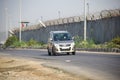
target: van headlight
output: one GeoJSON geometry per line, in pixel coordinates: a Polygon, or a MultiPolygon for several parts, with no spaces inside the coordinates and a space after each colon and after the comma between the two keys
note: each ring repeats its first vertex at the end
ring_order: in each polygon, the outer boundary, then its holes
{"type": "Polygon", "coordinates": [[[71,45],[73,51],[74,49],[75,51],[75,45],[74,41],[71,45]]]}
{"type": "Polygon", "coordinates": [[[71,42],[71,46],[74,47],[75,45],[74,41],[72,44],[71,42]]]}
{"type": "Polygon", "coordinates": [[[53,44],[53,49],[56,51],[58,51],[59,47],[59,45],[57,44],[53,44]]]}
{"type": "Polygon", "coordinates": [[[54,47],[58,48],[60,46],[58,44],[54,44],[54,47]]]}

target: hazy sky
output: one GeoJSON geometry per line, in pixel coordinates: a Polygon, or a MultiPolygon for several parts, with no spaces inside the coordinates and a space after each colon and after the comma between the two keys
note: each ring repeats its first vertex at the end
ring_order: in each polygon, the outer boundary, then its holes
{"type": "MultiPolygon", "coordinates": [[[[22,20],[24,21],[28,21],[32,24],[35,24],[42,16],[43,21],[54,19],[57,19],[59,17],[58,12],[60,12],[60,17],[64,17],[77,16],[82,15],[84,10],[84,5],[83,7],[84,3],[83,4],[84,0],[22,0],[20,1],[22,1],[22,20]]],[[[8,26],[12,26],[13,27],[17,26],[18,28],[19,24],[19,2],[20,0],[5,0],[0,0],[0,31],[6,30],[5,29],[5,25],[6,21],[5,17],[6,15],[4,14],[7,13],[8,15],[8,26]],[[7,7],[7,11],[5,12],[5,10],[7,7]]],[[[87,0],[85,1],[89,3],[89,9],[90,13],[102,11],[101,10],[117,9],[119,8],[120,10],[120,0],[87,0]]]]}

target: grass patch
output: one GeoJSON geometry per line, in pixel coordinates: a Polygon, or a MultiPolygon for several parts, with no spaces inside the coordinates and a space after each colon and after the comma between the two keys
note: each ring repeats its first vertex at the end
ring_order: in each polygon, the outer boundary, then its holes
{"type": "Polygon", "coordinates": [[[85,41],[81,38],[78,36],[76,36],[75,39],[75,43],[77,48],[116,48],[120,49],[120,37],[113,38],[111,41],[107,42],[106,42],[103,44],[96,44],[94,40],[90,39],[85,41]]]}
{"type": "MultiPolygon", "coordinates": [[[[90,39],[85,41],[81,38],[78,36],[77,36],[73,39],[75,40],[76,48],[115,48],[120,49],[120,37],[113,38],[111,41],[107,42],[106,42],[103,44],[96,44],[94,40],[90,39]]],[[[31,39],[28,41],[23,41],[19,42],[19,40],[16,36],[13,36],[9,37],[4,45],[5,48],[9,47],[18,48],[47,48],[47,44],[43,43],[44,42],[39,42],[33,39],[31,39]]]]}
{"type": "Polygon", "coordinates": [[[42,43],[44,42],[39,42],[33,39],[31,39],[28,41],[23,41],[19,42],[19,40],[16,36],[13,36],[9,37],[4,45],[5,48],[9,47],[16,48],[46,48],[46,44],[42,43]]]}

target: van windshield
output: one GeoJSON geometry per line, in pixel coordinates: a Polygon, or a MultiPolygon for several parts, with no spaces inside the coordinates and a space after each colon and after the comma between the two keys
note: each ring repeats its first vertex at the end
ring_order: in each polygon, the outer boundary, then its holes
{"type": "Polygon", "coordinates": [[[63,41],[72,40],[72,38],[70,34],[68,33],[54,33],[53,35],[54,41],[63,41]]]}

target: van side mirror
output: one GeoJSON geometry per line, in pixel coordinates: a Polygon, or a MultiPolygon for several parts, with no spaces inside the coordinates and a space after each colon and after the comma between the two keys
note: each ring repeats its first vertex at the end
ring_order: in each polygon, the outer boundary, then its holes
{"type": "Polygon", "coordinates": [[[51,38],[48,40],[52,41],[54,39],[51,38]]]}
{"type": "Polygon", "coordinates": [[[74,37],[72,37],[72,40],[74,40],[74,37]]]}

